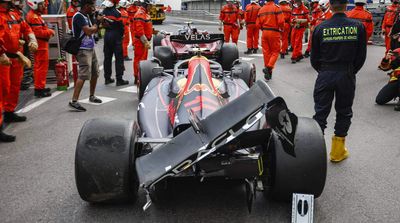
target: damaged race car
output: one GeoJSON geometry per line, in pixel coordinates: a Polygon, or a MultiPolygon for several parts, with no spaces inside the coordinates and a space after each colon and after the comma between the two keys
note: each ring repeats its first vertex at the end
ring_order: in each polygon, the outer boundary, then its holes
{"type": "MultiPolygon", "coordinates": [[[[321,130],[316,122],[310,118],[298,117],[290,111],[281,97],[276,97],[264,81],[255,81],[255,70],[253,65],[246,62],[234,61],[230,70],[223,69],[222,65],[203,56],[205,49],[191,48],[192,57],[178,62],[169,70],[163,67],[161,61],[157,59],[146,61],[141,64],[141,73],[152,77],[139,101],[137,121],[121,120],[93,119],[86,122],[81,130],[76,148],[75,167],[76,184],[82,200],[93,203],[135,201],[140,187],[146,192],[147,201],[143,208],[145,210],[157,199],[161,191],[160,186],[177,177],[197,177],[200,184],[204,178],[218,177],[242,181],[246,188],[247,205],[250,211],[259,184],[268,197],[286,201],[291,199],[293,193],[313,194],[315,198],[321,196],[325,183],[327,164],[325,141],[321,130]]],[[[186,39],[181,39],[182,43],[187,44],[186,39]]]]}

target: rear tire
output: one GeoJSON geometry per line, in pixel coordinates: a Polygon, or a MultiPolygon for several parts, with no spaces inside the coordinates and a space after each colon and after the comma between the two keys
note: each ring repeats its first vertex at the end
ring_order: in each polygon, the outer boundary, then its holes
{"type": "Polygon", "coordinates": [[[141,100],[148,85],[152,79],[156,77],[157,76],[153,74],[153,68],[157,67],[159,65],[155,62],[150,60],[144,60],[146,61],[141,61],[139,65],[139,75],[138,88],[138,92],[139,100],[141,100]]]}
{"type": "Polygon", "coordinates": [[[268,153],[270,155],[269,159],[270,163],[264,163],[264,166],[268,166],[271,174],[269,181],[270,189],[267,193],[276,200],[285,201],[290,201],[293,193],[313,194],[315,198],[320,196],[324,188],[326,178],[327,162],[326,146],[324,138],[320,128],[316,122],[310,118],[299,118],[295,138],[295,157],[286,153],[276,133],[272,135],[271,144],[268,153]]]}
{"type": "Polygon", "coordinates": [[[243,80],[247,85],[250,88],[254,83],[256,79],[256,70],[253,64],[247,62],[243,62],[241,61],[239,62],[234,64],[234,65],[232,68],[233,73],[239,78],[243,80]]]}
{"type": "Polygon", "coordinates": [[[131,201],[132,202],[136,200],[139,185],[136,174],[135,165],[135,148],[138,131],[137,125],[133,121],[117,120],[91,119],[86,122],[83,126],[78,139],[75,157],[75,176],[76,184],[79,194],[83,200],[93,203],[118,203],[131,201]]]}
{"type": "Polygon", "coordinates": [[[160,34],[155,34],[157,35],[153,35],[153,53],[155,48],[155,47],[163,45],[162,44],[162,40],[164,39],[164,35],[160,34]]]}
{"type": "Polygon", "coordinates": [[[174,68],[174,64],[175,58],[174,60],[174,55],[171,48],[167,46],[156,46],[153,53],[155,58],[159,59],[161,61],[161,65],[166,69],[172,69],[174,68]]]}
{"type": "Polygon", "coordinates": [[[233,65],[233,62],[239,59],[239,52],[237,47],[236,44],[230,43],[224,43],[221,48],[220,52],[220,56],[219,61],[223,69],[223,70],[230,71],[233,65]]]}

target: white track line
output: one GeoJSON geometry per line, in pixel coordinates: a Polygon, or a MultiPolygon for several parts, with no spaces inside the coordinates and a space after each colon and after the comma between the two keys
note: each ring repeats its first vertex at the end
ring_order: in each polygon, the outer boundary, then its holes
{"type": "Polygon", "coordinates": [[[28,112],[37,107],[48,101],[64,92],[62,91],[57,91],[53,93],[52,92],[52,96],[40,99],[41,100],[36,101],[33,103],[17,111],[16,113],[24,113],[28,112]]]}

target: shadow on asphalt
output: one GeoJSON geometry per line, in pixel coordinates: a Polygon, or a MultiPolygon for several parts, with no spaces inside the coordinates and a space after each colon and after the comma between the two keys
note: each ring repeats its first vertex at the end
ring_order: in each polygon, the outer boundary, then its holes
{"type": "Polygon", "coordinates": [[[252,214],[248,212],[246,202],[245,187],[242,181],[227,181],[220,179],[206,179],[201,184],[198,180],[188,178],[184,179],[174,179],[168,183],[167,191],[160,196],[160,200],[153,203],[145,213],[142,208],[146,201],[144,191],[139,192],[139,199],[133,204],[121,204],[117,205],[113,204],[99,205],[87,205],[80,213],[86,216],[99,215],[103,215],[110,219],[123,212],[124,218],[131,219],[140,219],[146,222],[240,222],[266,222],[267,219],[274,220],[279,219],[285,222],[289,222],[291,217],[291,204],[272,201],[264,197],[262,192],[257,192],[257,197],[253,204],[252,214]]]}

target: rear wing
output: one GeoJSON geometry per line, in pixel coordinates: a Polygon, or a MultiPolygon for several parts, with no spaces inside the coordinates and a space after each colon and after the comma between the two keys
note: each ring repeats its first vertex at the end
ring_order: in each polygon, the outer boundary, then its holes
{"type": "Polygon", "coordinates": [[[170,41],[172,42],[176,42],[184,44],[196,44],[207,43],[211,43],[219,41],[223,42],[224,40],[224,34],[187,34],[183,35],[171,35],[170,37],[170,41]]]}

